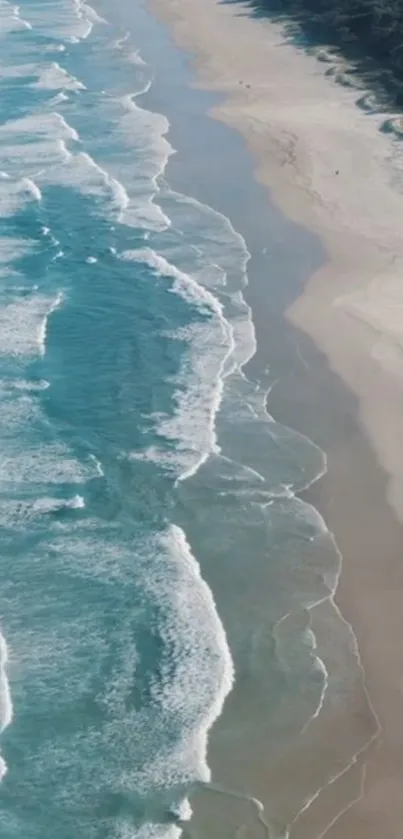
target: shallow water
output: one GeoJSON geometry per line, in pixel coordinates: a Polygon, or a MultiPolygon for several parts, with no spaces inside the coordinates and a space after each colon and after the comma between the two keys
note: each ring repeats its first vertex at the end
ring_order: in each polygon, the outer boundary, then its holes
{"type": "Polygon", "coordinates": [[[59,837],[174,837],[190,814],[187,797],[196,781],[210,781],[206,737],[236,679],[248,679],[257,704],[265,706],[272,739],[281,742],[318,712],[327,682],[326,670],[315,652],[315,638],[300,615],[334,591],[340,560],[320,516],[293,495],[316,479],[325,469],[325,456],[310,440],[276,423],[266,412],[266,394],[272,383],[268,372],[251,382],[243,370],[257,349],[251,311],[244,298],[250,254],[245,240],[225,215],[194,198],[191,187],[185,195],[163,177],[172,149],[167,116],[142,107],[144,91],[158,97],[157,69],[141,57],[154,24],[142,8],[130,12],[139,25],[128,34],[111,4],[99,16],[85,4],[63,0],[51,4],[24,0],[19,9],[4,1],[0,8],[2,122],[0,126],[0,257],[1,519],[2,595],[1,699],[3,772],[0,821],[4,839],[20,836],[59,837]]]}

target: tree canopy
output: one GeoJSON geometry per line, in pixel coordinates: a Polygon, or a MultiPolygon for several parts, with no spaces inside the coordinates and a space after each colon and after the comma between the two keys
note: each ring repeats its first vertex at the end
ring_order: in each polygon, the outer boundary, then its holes
{"type": "Polygon", "coordinates": [[[316,41],[336,46],[349,58],[354,58],[362,70],[371,74],[393,97],[399,105],[403,105],[403,0],[251,0],[251,4],[259,14],[265,13],[270,16],[280,15],[298,22],[302,30],[316,41]]]}

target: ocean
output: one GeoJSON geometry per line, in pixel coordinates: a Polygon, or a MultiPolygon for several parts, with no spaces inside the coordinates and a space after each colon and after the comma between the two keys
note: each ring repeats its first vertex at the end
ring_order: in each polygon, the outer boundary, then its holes
{"type": "MultiPolygon", "coordinates": [[[[311,606],[333,595],[339,571],[339,556],[319,514],[296,496],[326,470],[325,455],[311,440],[275,422],[267,411],[267,396],[274,383],[269,364],[246,370],[257,349],[252,311],[245,297],[253,249],[230,217],[192,192],[192,165],[171,142],[173,130],[164,107],[164,65],[173,67],[174,46],[164,41],[158,65],[154,21],[142,4],[130,8],[130,30],[124,27],[125,13],[109,0],[96,10],[78,0],[23,0],[19,6],[1,2],[0,246],[1,626],[0,710],[2,763],[0,832],[3,839],[25,836],[34,839],[174,839],[191,815],[191,794],[195,786],[216,782],[209,765],[208,735],[238,681],[247,680],[257,705],[264,707],[273,744],[285,740],[319,714],[329,679],[307,617],[311,606]],[[182,190],[169,176],[173,154],[182,190]],[[161,112],[146,106],[159,101],[161,112]]],[[[191,91],[193,108],[203,107],[203,92],[191,91]]]]}

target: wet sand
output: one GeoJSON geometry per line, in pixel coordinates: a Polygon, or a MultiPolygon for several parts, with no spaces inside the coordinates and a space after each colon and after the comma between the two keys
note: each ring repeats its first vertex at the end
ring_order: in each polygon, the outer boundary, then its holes
{"type": "MultiPolygon", "coordinates": [[[[310,617],[321,646],[319,652],[335,681],[314,724],[291,742],[287,753],[268,748],[264,728],[264,703],[243,685],[242,717],[252,723],[234,739],[240,717],[239,691],[234,691],[211,735],[209,758],[214,777],[225,790],[241,789],[265,804],[265,813],[253,802],[219,791],[201,791],[193,800],[195,815],[189,834],[212,839],[265,837],[299,839],[379,839],[400,839],[403,820],[403,797],[399,794],[403,772],[403,677],[401,663],[403,576],[403,236],[403,153],[393,137],[378,131],[386,115],[368,112],[356,105],[363,92],[341,86],[324,73],[328,67],[287,42],[280,26],[250,16],[250,8],[210,0],[154,0],[154,9],[172,27],[177,43],[195,55],[201,86],[227,94],[213,116],[242,131],[256,159],[256,175],[288,217],[319,234],[329,260],[309,281],[304,292],[290,307],[286,316],[294,328],[295,360],[270,396],[270,412],[278,419],[306,433],[328,453],[328,474],[304,494],[320,510],[335,536],[344,561],[334,606],[329,601],[314,608],[310,617]],[[335,662],[331,638],[340,622],[339,608],[346,621],[335,662]],[[359,651],[355,648],[350,623],[358,640],[359,651]],[[319,790],[314,800],[308,800],[311,789],[319,790]],[[266,823],[269,811],[272,833],[266,823]]],[[[263,327],[257,324],[259,341],[264,340],[263,327]]]]}

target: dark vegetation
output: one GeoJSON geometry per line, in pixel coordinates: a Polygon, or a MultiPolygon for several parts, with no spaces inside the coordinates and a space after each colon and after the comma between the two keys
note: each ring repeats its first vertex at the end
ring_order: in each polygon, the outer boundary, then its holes
{"type": "Polygon", "coordinates": [[[385,90],[398,106],[403,107],[403,0],[248,0],[257,14],[284,19],[290,23],[297,24],[299,32],[318,44],[337,47],[340,53],[354,63],[356,72],[364,76],[377,87],[385,90]]]}

